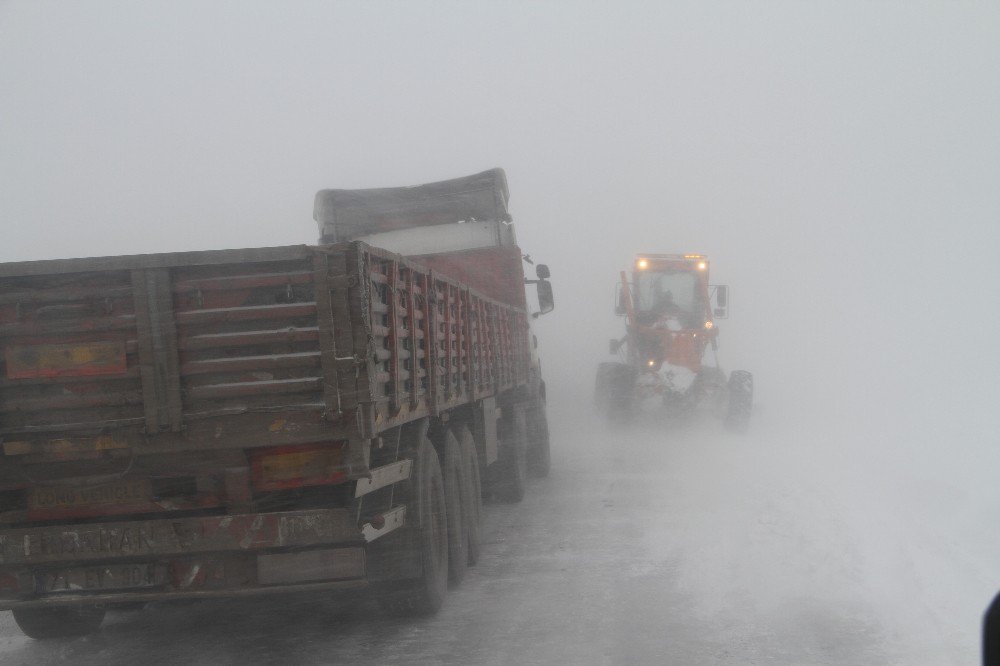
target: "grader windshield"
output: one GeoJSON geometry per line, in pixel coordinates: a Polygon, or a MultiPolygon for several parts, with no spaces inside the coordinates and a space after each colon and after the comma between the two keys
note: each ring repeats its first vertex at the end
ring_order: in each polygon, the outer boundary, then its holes
{"type": "Polygon", "coordinates": [[[698,328],[702,325],[705,308],[703,300],[703,289],[698,275],[690,270],[670,269],[637,271],[635,275],[635,292],[637,316],[643,324],[650,324],[665,318],[676,319],[683,328],[698,328]]]}

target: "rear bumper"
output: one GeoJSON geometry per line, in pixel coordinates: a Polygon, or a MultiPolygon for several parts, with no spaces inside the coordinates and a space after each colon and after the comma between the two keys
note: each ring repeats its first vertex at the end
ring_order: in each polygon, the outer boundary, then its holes
{"type": "Polygon", "coordinates": [[[248,596],[284,591],[352,588],[366,585],[364,535],[347,510],[327,509],[276,513],[137,521],[0,530],[0,609],[30,606],[94,603],[106,604],[167,599],[248,596]]]}
{"type": "Polygon", "coordinates": [[[0,600],[0,610],[10,610],[17,608],[93,605],[106,607],[122,604],[190,600],[202,600],[228,598],[251,598],[281,594],[333,591],[358,590],[368,587],[367,581],[362,579],[314,583],[214,590],[199,590],[148,592],[120,592],[100,594],[62,594],[15,600],[0,600]]]}

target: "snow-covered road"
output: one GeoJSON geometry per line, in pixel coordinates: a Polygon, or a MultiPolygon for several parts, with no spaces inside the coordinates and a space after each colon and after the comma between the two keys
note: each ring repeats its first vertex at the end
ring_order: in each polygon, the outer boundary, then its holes
{"type": "Polygon", "coordinates": [[[747,436],[732,435],[710,420],[672,427],[651,418],[624,430],[610,430],[591,413],[585,397],[566,394],[552,405],[554,466],[551,478],[533,481],[528,497],[519,505],[490,505],[485,515],[484,556],[436,617],[417,621],[387,620],[366,604],[304,597],[249,603],[215,602],[110,614],[100,634],[77,640],[35,642],[20,635],[8,613],[0,614],[0,661],[13,664],[205,663],[209,664],[292,663],[604,663],[969,664],[978,661],[979,617],[994,590],[1000,540],[992,531],[1000,504],[984,467],[997,459],[963,460],[932,456],[934,434],[915,427],[912,433],[847,417],[835,427],[789,418],[789,411],[763,404],[747,436]],[[914,455],[900,459],[904,444],[914,455]]]}

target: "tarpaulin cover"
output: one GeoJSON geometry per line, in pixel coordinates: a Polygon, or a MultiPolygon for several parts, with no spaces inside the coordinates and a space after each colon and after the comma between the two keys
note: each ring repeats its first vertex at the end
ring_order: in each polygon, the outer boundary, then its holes
{"type": "Polygon", "coordinates": [[[318,191],[315,199],[314,218],[319,226],[321,242],[328,243],[345,241],[370,234],[406,228],[468,221],[507,220],[508,187],[504,171],[498,167],[472,176],[409,187],[362,189],[330,189],[318,191]]]}

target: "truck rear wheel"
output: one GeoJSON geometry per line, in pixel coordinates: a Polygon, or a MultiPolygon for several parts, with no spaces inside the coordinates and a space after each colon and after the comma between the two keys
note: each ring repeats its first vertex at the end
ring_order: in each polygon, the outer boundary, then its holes
{"type": "Polygon", "coordinates": [[[482,487],[478,455],[474,437],[467,426],[462,426],[455,432],[462,454],[463,466],[467,473],[465,478],[468,484],[463,496],[464,524],[468,536],[467,553],[467,560],[469,565],[474,565],[479,560],[481,545],[482,487]]]}
{"type": "Polygon", "coordinates": [[[549,475],[551,464],[550,443],[549,430],[546,412],[546,406],[544,400],[538,399],[533,406],[527,413],[528,442],[527,459],[528,470],[532,476],[541,478],[549,475]]]}
{"type": "Polygon", "coordinates": [[[47,639],[87,635],[96,632],[99,628],[105,615],[105,609],[91,606],[82,607],[16,608],[12,611],[15,621],[24,634],[34,639],[47,639]]]}
{"type": "Polygon", "coordinates": [[[405,560],[397,565],[406,570],[419,572],[416,578],[399,580],[391,571],[381,572],[386,581],[377,600],[386,611],[401,615],[428,615],[437,612],[443,603],[447,588],[449,569],[447,515],[443,477],[437,454],[427,437],[422,436],[414,452],[414,462],[408,487],[408,505],[405,529],[409,538],[388,541],[384,544],[374,543],[375,548],[389,546],[402,549],[402,553],[393,552],[382,567],[391,567],[394,558],[405,560]]]}
{"type": "Polygon", "coordinates": [[[468,546],[469,538],[464,505],[467,499],[468,487],[467,472],[463,463],[462,454],[458,441],[450,430],[445,430],[443,438],[443,473],[448,532],[448,551],[449,581],[454,585],[459,585],[464,578],[468,564],[468,546]]]}
{"type": "Polygon", "coordinates": [[[728,386],[728,406],[725,423],[728,428],[737,432],[743,432],[747,429],[752,410],[753,400],[753,376],[749,371],[735,370],[730,375],[728,386]]]}
{"type": "Polygon", "coordinates": [[[502,503],[516,503],[521,501],[525,495],[527,480],[527,428],[524,410],[519,408],[512,408],[513,413],[502,422],[501,448],[492,478],[494,494],[502,503]]]}

